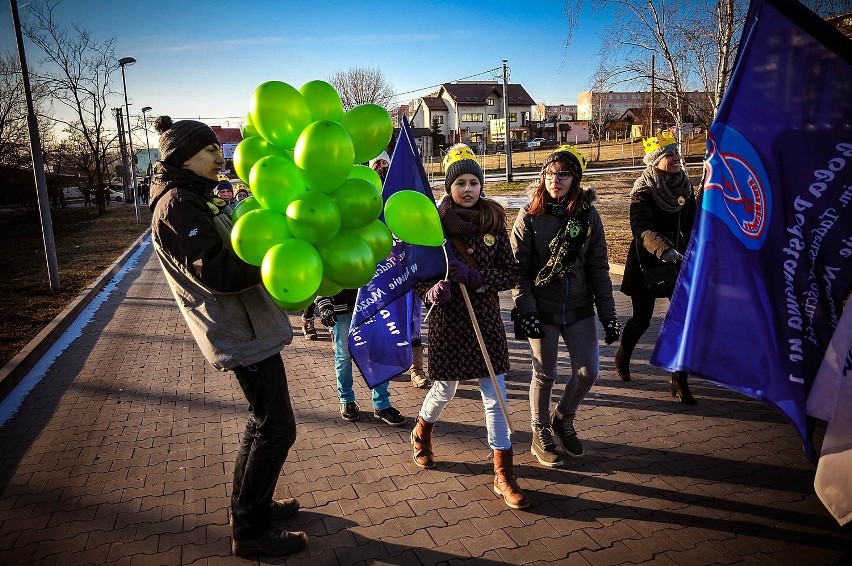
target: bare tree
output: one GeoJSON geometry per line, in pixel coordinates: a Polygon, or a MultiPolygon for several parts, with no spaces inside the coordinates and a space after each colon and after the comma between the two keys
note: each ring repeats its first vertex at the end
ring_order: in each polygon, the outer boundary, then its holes
{"type": "MultiPolygon", "coordinates": [[[[602,93],[609,91],[611,82],[615,75],[612,70],[607,69],[603,61],[597,70],[593,79],[592,92],[591,117],[589,121],[589,130],[596,142],[597,150],[597,154],[596,159],[600,159],[601,147],[602,142],[611,126],[615,123],[618,117],[614,108],[610,103],[605,103],[602,93]]],[[[554,122],[556,122],[554,115],[554,122]]]]}
{"type": "Polygon", "coordinates": [[[369,103],[377,104],[391,111],[394,105],[394,98],[393,87],[386,80],[381,70],[373,68],[354,67],[344,71],[338,71],[329,77],[328,81],[336,90],[341,98],[344,111],[350,110],[356,106],[369,103]]]}
{"type": "Polygon", "coordinates": [[[54,102],[65,109],[58,114],[66,117],[58,117],[55,121],[64,125],[69,135],[77,137],[90,154],[92,171],[96,181],[98,210],[100,214],[105,212],[104,190],[107,178],[104,140],[110,118],[108,100],[117,94],[110,86],[112,74],[119,69],[114,51],[114,38],[103,40],[96,39],[86,30],[73,24],[70,32],[57,18],[54,12],[59,0],[33,2],[27,9],[30,16],[24,26],[25,35],[45,54],[43,74],[36,77],[37,81],[48,89],[54,102]]]}
{"type": "Polygon", "coordinates": [[[5,52],[0,55],[0,166],[9,166],[18,167],[27,162],[27,151],[28,135],[26,118],[27,110],[22,78],[19,69],[18,59],[13,53],[5,52]]]}

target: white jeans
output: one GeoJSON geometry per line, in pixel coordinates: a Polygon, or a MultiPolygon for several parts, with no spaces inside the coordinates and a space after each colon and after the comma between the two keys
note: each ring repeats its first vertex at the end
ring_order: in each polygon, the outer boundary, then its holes
{"type": "MultiPolygon", "coordinates": [[[[479,378],[479,386],[484,406],[488,443],[492,450],[509,450],[512,446],[507,422],[501,407],[491,377],[479,378]]],[[[429,423],[435,423],[438,419],[446,406],[456,393],[459,381],[441,381],[435,380],[423,401],[419,414],[422,419],[429,423]]],[[[502,398],[506,400],[505,374],[498,374],[496,378],[502,398]]]]}

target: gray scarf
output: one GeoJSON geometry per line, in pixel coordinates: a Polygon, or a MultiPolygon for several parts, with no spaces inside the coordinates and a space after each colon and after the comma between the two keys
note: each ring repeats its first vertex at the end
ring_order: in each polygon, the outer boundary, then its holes
{"type": "Polygon", "coordinates": [[[692,194],[692,187],[686,174],[683,170],[676,174],[666,174],[654,166],[647,166],[636,180],[630,193],[631,197],[636,193],[647,189],[659,207],[664,211],[669,213],[678,212],[692,194]]]}

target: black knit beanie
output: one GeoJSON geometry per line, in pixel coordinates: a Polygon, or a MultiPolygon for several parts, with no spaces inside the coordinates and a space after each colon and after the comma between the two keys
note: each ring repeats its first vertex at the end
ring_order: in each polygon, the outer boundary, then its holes
{"type": "Polygon", "coordinates": [[[204,123],[192,120],[180,120],[174,123],[169,116],[159,116],[155,122],[155,129],[160,134],[159,143],[159,149],[162,161],[177,167],[182,167],[185,162],[207,146],[212,144],[219,145],[219,141],[211,128],[204,123]]]}
{"type": "Polygon", "coordinates": [[[563,169],[571,172],[575,180],[575,183],[579,183],[582,179],[583,173],[585,168],[576,155],[570,151],[566,150],[558,150],[546,157],[541,170],[543,174],[551,163],[557,162],[561,164],[563,169]]]}
{"type": "Polygon", "coordinates": [[[464,174],[472,174],[478,178],[481,186],[484,186],[484,176],[481,168],[470,148],[464,144],[456,144],[448,150],[448,154],[445,158],[446,173],[445,182],[445,189],[448,194],[451,192],[451,187],[456,178],[464,174]]]}

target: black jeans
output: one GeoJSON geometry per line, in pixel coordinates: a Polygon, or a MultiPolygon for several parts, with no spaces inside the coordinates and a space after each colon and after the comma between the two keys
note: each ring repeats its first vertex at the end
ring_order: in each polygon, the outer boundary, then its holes
{"type": "Polygon", "coordinates": [[[233,370],[249,403],[249,415],[235,464],[231,502],[232,510],[234,539],[243,540],[259,537],[269,526],[271,502],[280,473],[289,451],[296,439],[296,426],[287,383],[284,365],[279,353],[255,364],[245,367],[238,367],[233,370]]]}

